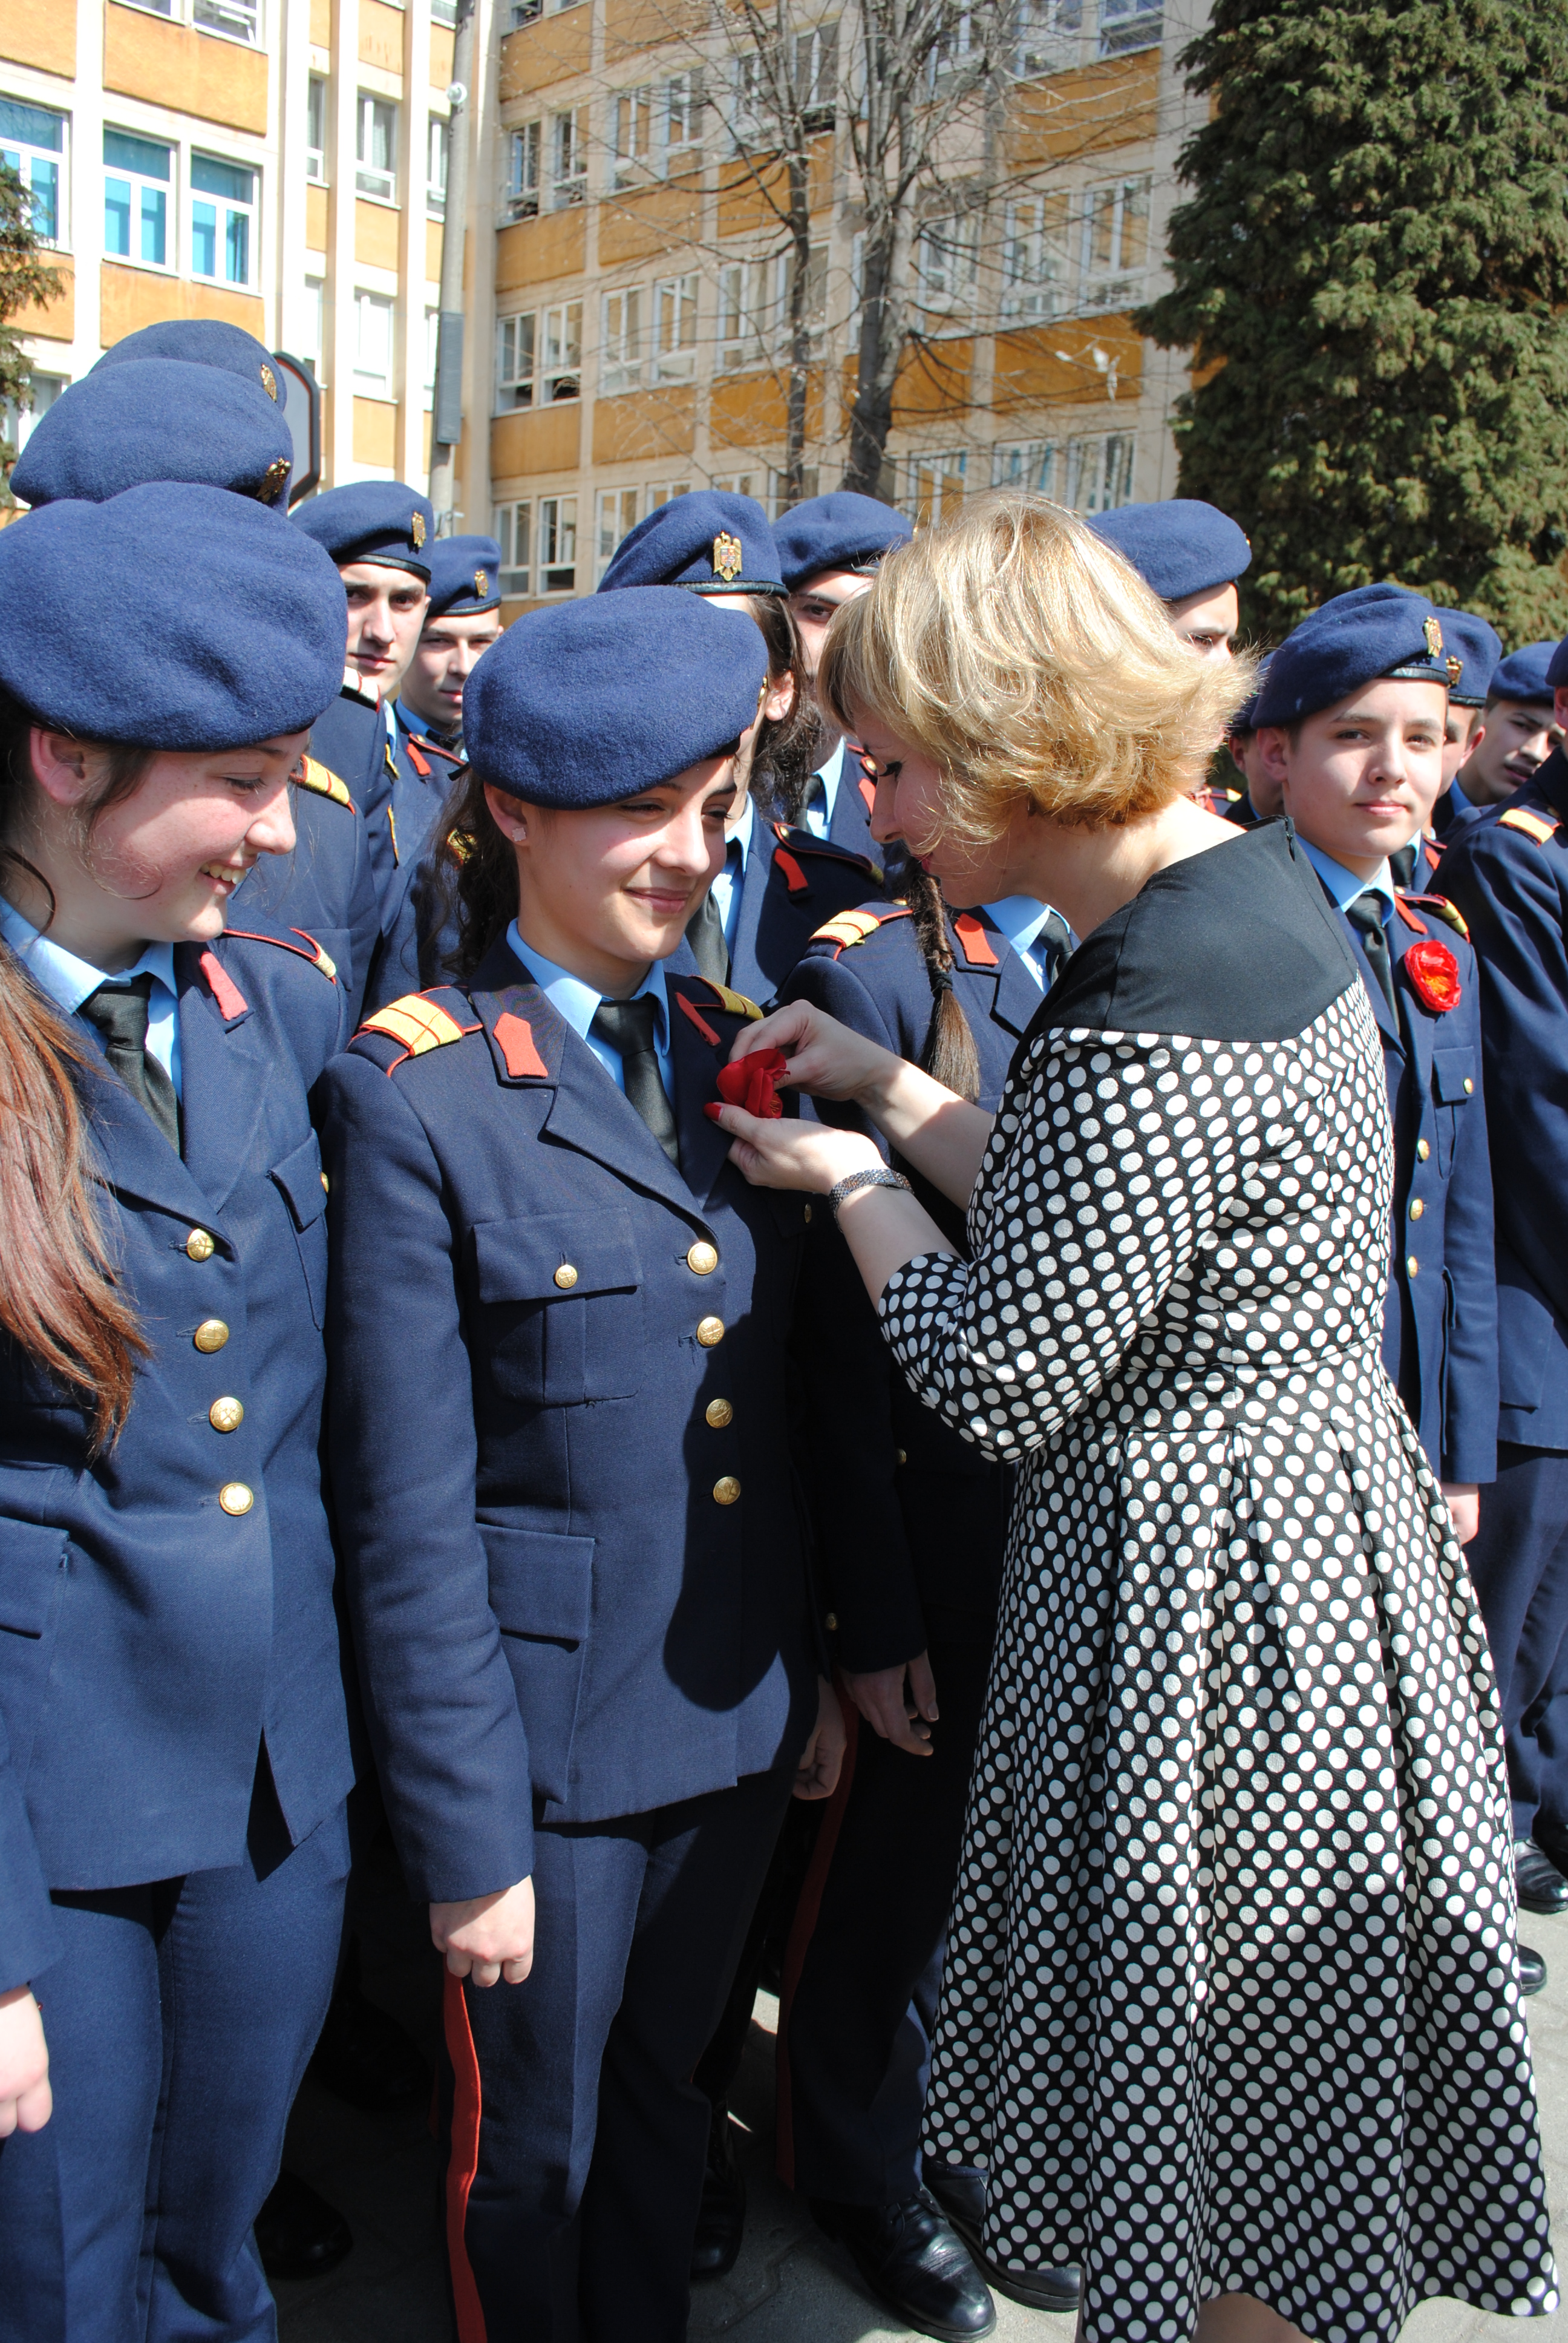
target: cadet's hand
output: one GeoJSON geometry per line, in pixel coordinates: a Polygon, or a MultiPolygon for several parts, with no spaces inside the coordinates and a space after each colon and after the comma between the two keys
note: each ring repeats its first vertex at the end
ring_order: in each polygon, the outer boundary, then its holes
{"type": "Polygon", "coordinates": [[[709,1105],[709,1116],[734,1140],[729,1157],[750,1184],[825,1194],[839,1181],[857,1170],[880,1167],[882,1160],[872,1141],[860,1134],[835,1131],[819,1123],[783,1118],[763,1119],[749,1114],[743,1108],[727,1105],[709,1105]]]}
{"type": "Polygon", "coordinates": [[[837,1785],[847,1743],[847,1730],[837,1691],[828,1678],[819,1677],[819,1717],[798,1765],[792,1795],[802,1801],[830,1798],[837,1785]]]}
{"type": "Polygon", "coordinates": [[[535,1926],[535,1901],[531,1879],[525,1879],[507,1890],[463,1901],[431,1904],[429,1908],[432,1940],[445,1956],[447,1969],[456,1976],[468,1976],[476,1986],[489,1986],[500,1980],[518,1985],[527,1978],[532,1966],[535,1926]]]}
{"type": "Polygon", "coordinates": [[[16,2131],[37,2132],[48,2122],[52,2112],[52,2095],[48,2077],[49,2060],[39,2006],[29,1987],[25,1986],[0,1995],[0,2139],[16,2131]]]}
{"type": "Polygon", "coordinates": [[[908,1663],[875,1672],[844,1673],[844,1685],[859,1712],[881,1737],[915,1756],[932,1755],[930,1726],[939,1716],[933,1676],[927,1654],[923,1651],[908,1663]]]}
{"type": "Polygon", "coordinates": [[[905,1062],[891,1052],[859,1035],[809,1003],[798,1001],[746,1027],[731,1048],[731,1061],[767,1047],[780,1049],[790,1062],[780,1081],[826,1099],[845,1101],[877,1091],[905,1062]]]}
{"type": "Polygon", "coordinates": [[[1479,1489],[1477,1484],[1443,1483],[1442,1486],[1460,1544],[1466,1545],[1475,1538],[1479,1530],[1479,1489]]]}

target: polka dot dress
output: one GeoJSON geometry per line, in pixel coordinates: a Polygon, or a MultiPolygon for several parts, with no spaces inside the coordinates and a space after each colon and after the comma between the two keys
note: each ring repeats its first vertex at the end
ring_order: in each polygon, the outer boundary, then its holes
{"type": "Polygon", "coordinates": [[[977,1756],[927,2111],[928,2152],[988,2171],[987,2251],[1006,2267],[1082,2266],[1084,2343],[1188,2343],[1198,2308],[1221,2292],[1251,2293],[1321,2343],[1394,2336],[1418,2299],[1440,2294],[1513,2316],[1556,2308],[1529,2048],[1513,1971],[1512,1838],[1492,1674],[1479,1614],[1435,1481],[1379,1362],[1392,1164],[1380,1045],[1359,983],[1294,1039],[1263,1045],[1083,1030],[1047,1032],[1027,1049],[1002,1106],[970,1213],[973,1262],[919,1257],[891,1279],[881,1302],[886,1331],[916,1391],[978,1445],[1020,1465],[995,1661],[977,1756]]]}

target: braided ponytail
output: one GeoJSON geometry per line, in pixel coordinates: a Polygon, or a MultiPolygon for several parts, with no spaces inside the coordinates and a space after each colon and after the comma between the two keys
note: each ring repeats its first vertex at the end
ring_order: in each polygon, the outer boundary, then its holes
{"type": "Polygon", "coordinates": [[[925,964],[933,998],[932,1014],[920,1062],[923,1071],[960,1098],[974,1102],[980,1093],[980,1063],[972,1032],[952,984],[953,952],[948,939],[944,908],[938,882],[911,859],[901,889],[912,917],[916,940],[925,964]]]}

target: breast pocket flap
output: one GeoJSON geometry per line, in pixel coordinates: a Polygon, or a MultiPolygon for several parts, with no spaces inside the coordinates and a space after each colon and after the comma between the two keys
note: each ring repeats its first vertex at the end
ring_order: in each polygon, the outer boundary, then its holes
{"type": "Polygon", "coordinates": [[[1468,1047],[1434,1048],[1432,1055],[1434,1097],[1442,1103],[1462,1103],[1476,1093],[1479,1086],[1479,1071],[1474,1049],[1468,1047]]]}
{"type": "Polygon", "coordinates": [[[592,1220],[579,1214],[536,1215],[479,1224],[474,1233],[477,1292],[482,1302],[556,1302],[610,1292],[636,1290],[639,1282],[639,1266],[629,1219],[624,1212],[596,1213],[592,1220]]]}
{"type": "Polygon", "coordinates": [[[51,1606],[59,1593],[67,1542],[65,1529],[12,1519],[0,1523],[0,1629],[32,1638],[41,1637],[48,1625],[51,1606]]]}
{"type": "Polygon", "coordinates": [[[322,1175],[323,1168],[318,1141],[314,1130],[304,1142],[271,1171],[270,1176],[285,1195],[297,1229],[303,1231],[321,1217],[327,1202],[322,1175]]]}
{"type": "Polygon", "coordinates": [[[479,1532],[488,1562],[491,1607],[503,1634],[579,1644],[587,1639],[591,1617],[594,1539],[481,1523],[479,1532]]]}

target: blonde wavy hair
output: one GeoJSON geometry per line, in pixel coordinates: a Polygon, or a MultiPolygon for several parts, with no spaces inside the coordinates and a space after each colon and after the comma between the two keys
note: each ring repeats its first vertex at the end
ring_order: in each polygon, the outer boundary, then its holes
{"type": "Polygon", "coordinates": [[[1163,605],[1127,562],[1074,515],[1039,495],[1004,490],[973,501],[951,521],[923,530],[884,559],[872,589],[840,607],[828,635],[819,674],[819,694],[852,738],[860,714],[869,712],[938,764],[952,831],[980,843],[1000,837],[1021,799],[1060,823],[1092,828],[1123,824],[1152,813],[1201,784],[1209,759],[1254,683],[1251,655],[1222,661],[1200,659],[1174,634],[1163,605]]]}

